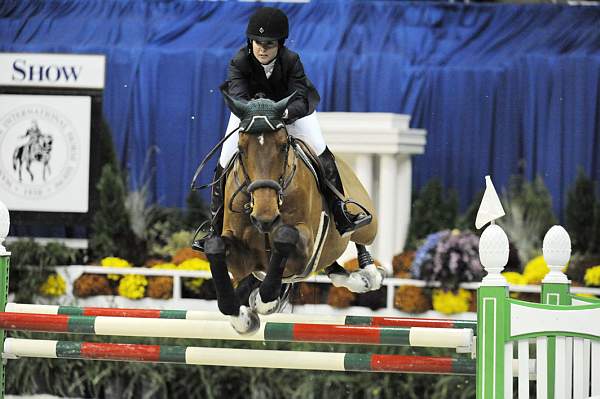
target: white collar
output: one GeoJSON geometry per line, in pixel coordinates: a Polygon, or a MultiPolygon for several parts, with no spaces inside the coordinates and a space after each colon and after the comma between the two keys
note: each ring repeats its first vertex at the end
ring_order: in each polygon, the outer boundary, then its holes
{"type": "Polygon", "coordinates": [[[276,63],[276,58],[274,58],[270,63],[265,65],[261,64],[265,72],[267,79],[269,79],[274,69],[275,61],[276,63]]]}

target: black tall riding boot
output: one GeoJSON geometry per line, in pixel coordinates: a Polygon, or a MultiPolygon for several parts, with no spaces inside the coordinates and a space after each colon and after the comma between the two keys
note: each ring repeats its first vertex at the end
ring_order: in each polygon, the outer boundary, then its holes
{"type": "MultiPolygon", "coordinates": [[[[357,214],[353,214],[349,212],[346,205],[348,201],[345,201],[329,187],[325,188],[325,196],[332,214],[338,232],[343,236],[348,234],[359,228],[369,224],[372,220],[372,216],[366,212],[361,212],[357,214]]],[[[334,156],[327,147],[324,152],[318,156],[323,168],[325,174],[325,178],[334,186],[342,197],[344,196],[343,184],[336,165],[334,156]]]]}
{"type": "Polygon", "coordinates": [[[210,210],[211,214],[210,220],[202,224],[196,231],[192,245],[192,248],[199,251],[204,252],[204,244],[206,239],[215,235],[219,235],[222,233],[223,223],[224,190],[225,181],[218,181],[221,177],[224,169],[218,163],[213,178],[213,183],[217,182],[216,184],[212,185],[210,210]]]}

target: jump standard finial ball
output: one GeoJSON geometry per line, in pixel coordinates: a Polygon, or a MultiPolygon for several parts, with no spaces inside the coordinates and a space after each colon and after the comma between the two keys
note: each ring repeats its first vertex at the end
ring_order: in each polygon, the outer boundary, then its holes
{"type": "Polygon", "coordinates": [[[482,281],[482,285],[507,285],[506,280],[501,273],[508,261],[509,251],[509,242],[505,232],[501,227],[495,224],[491,224],[484,231],[481,236],[479,243],[479,253],[481,264],[488,274],[482,281]]]}

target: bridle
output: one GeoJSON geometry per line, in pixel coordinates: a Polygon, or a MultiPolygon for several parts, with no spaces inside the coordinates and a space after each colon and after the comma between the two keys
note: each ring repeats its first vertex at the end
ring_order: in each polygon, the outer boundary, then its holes
{"type": "Polygon", "coordinates": [[[286,131],[287,141],[286,139],[285,153],[282,172],[277,181],[270,179],[262,179],[252,180],[249,176],[246,166],[243,159],[243,152],[239,151],[236,155],[236,159],[242,172],[243,180],[241,180],[236,167],[233,172],[236,184],[236,190],[229,200],[229,211],[236,213],[251,213],[254,206],[254,199],[253,192],[258,189],[263,188],[268,188],[276,191],[278,199],[278,207],[280,208],[283,203],[285,192],[290,185],[296,173],[297,167],[297,155],[293,149],[293,154],[292,165],[288,174],[288,168],[290,148],[294,149],[293,143],[295,139],[286,131]],[[241,212],[233,209],[233,203],[236,197],[240,192],[246,195],[250,202],[245,203],[241,212]]]}

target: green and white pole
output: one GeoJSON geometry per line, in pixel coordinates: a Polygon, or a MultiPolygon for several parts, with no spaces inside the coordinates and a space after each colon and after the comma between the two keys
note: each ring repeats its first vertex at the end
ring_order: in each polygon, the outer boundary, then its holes
{"type": "MultiPolygon", "coordinates": [[[[550,270],[542,281],[541,304],[558,305],[571,305],[570,282],[562,270],[569,261],[571,254],[571,243],[570,238],[566,230],[561,226],[555,225],[549,229],[544,238],[543,243],[543,256],[550,270]]],[[[555,399],[555,394],[554,390],[556,370],[555,366],[556,352],[556,337],[546,337],[547,341],[547,391],[548,399],[555,399]]]]}
{"type": "MultiPolygon", "coordinates": [[[[2,244],[8,235],[10,224],[10,219],[8,210],[4,203],[0,200],[0,291],[0,311],[4,312],[8,298],[8,291],[10,258],[10,254],[2,244]]],[[[0,370],[0,399],[4,399],[5,387],[5,364],[3,359],[1,359],[0,370]]],[[[5,334],[4,330],[0,330],[0,343],[4,344],[5,334]]]]}
{"type": "Polygon", "coordinates": [[[144,362],[155,362],[234,367],[280,368],[310,370],[410,373],[444,374],[451,375],[473,375],[475,371],[474,360],[464,358],[419,356],[383,354],[288,351],[179,346],[101,343],[93,342],[75,342],[48,340],[36,340],[9,338],[4,343],[4,352],[19,357],[82,359],[99,360],[114,360],[144,362]]]}
{"type": "Polygon", "coordinates": [[[479,247],[480,261],[487,273],[483,279],[478,292],[477,371],[477,391],[476,398],[481,399],[504,399],[505,378],[512,378],[512,369],[509,377],[505,376],[505,342],[508,334],[509,310],[507,300],[509,295],[507,281],[501,273],[508,261],[509,249],[508,239],[504,231],[498,225],[492,224],[484,230],[480,239],[479,247]]]}

